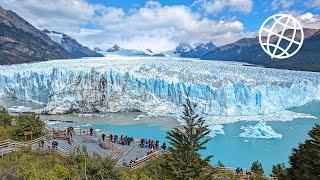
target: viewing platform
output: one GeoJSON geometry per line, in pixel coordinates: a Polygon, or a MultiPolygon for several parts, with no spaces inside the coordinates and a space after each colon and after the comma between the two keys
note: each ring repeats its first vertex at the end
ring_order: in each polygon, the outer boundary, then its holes
{"type": "MultiPolygon", "coordinates": [[[[45,141],[44,148],[48,150],[51,148],[52,141],[58,142],[58,148],[62,150],[67,155],[71,154],[77,150],[84,150],[90,154],[96,153],[104,157],[108,157],[117,160],[117,165],[121,167],[125,167],[130,169],[134,169],[141,166],[150,160],[156,157],[165,151],[161,147],[160,141],[158,143],[158,147],[155,147],[155,140],[153,140],[154,143],[154,147],[149,147],[147,143],[145,143],[144,147],[141,147],[141,138],[132,138],[131,142],[127,144],[121,144],[121,136],[117,136],[119,139],[113,140],[109,137],[113,135],[110,133],[105,133],[105,138],[103,142],[102,137],[102,133],[94,131],[90,134],[90,130],[84,129],[75,129],[71,131],[72,137],[68,134],[67,129],[55,129],[48,127],[53,137],[49,140],[45,141]]],[[[127,136],[123,135],[122,139],[126,138],[130,138],[127,136]]]]}

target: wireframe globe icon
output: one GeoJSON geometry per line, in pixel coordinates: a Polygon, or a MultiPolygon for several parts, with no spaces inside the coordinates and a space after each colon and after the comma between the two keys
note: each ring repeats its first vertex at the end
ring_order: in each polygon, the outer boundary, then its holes
{"type": "Polygon", "coordinates": [[[259,41],[262,48],[271,58],[283,59],[288,58],[294,55],[299,51],[302,46],[304,40],[304,36],[303,29],[301,25],[292,15],[286,14],[276,14],[271,16],[264,21],[260,28],[259,33],[259,41]]]}

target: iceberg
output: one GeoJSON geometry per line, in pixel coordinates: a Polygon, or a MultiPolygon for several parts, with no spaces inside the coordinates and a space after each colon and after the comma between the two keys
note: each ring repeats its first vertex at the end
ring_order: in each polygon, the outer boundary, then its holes
{"type": "Polygon", "coordinates": [[[270,139],[275,139],[282,138],[282,134],[280,134],[274,131],[271,126],[267,125],[266,122],[264,122],[260,121],[259,123],[254,126],[249,125],[247,126],[242,126],[241,129],[245,132],[240,133],[239,135],[240,137],[249,138],[253,138],[270,139]]]}
{"type": "Polygon", "coordinates": [[[32,112],[32,109],[30,107],[20,106],[11,106],[13,107],[9,107],[8,110],[15,113],[30,112],[32,112]]]}
{"type": "Polygon", "coordinates": [[[36,63],[5,66],[0,66],[0,97],[19,99],[25,101],[30,101],[44,104],[45,108],[41,109],[40,113],[51,114],[109,112],[140,111],[149,115],[168,116],[179,116],[187,93],[192,100],[198,104],[198,112],[207,117],[214,116],[243,116],[262,115],[279,112],[289,108],[301,106],[320,97],[319,89],[320,73],[283,70],[244,66],[242,64],[214,61],[206,61],[180,58],[176,57],[135,57],[111,56],[110,57],[88,58],[69,60],[56,60],[36,63]]]}
{"type": "Polygon", "coordinates": [[[214,137],[215,137],[215,136],[220,134],[221,135],[225,135],[225,131],[223,129],[224,126],[219,124],[214,124],[216,125],[209,125],[210,132],[209,136],[214,137]]]}

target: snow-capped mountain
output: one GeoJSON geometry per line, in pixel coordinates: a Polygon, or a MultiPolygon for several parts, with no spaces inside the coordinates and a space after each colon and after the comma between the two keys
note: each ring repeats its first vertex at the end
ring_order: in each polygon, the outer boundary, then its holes
{"type": "Polygon", "coordinates": [[[102,57],[102,55],[96,52],[91,50],[87,47],[84,46],[79,43],[74,39],[67,35],[63,33],[58,32],[54,31],[44,30],[42,31],[47,34],[51,39],[68,52],[73,58],[88,57],[102,57]]]}
{"type": "Polygon", "coordinates": [[[204,56],[207,53],[215,49],[218,46],[216,46],[211,42],[207,42],[209,43],[195,43],[193,48],[191,45],[185,43],[179,44],[175,50],[175,53],[182,57],[196,58],[200,58],[204,56]]]}
{"type": "Polygon", "coordinates": [[[187,43],[180,43],[176,48],[174,52],[174,53],[179,55],[190,51],[194,48],[189,44],[187,43]]]}
{"type": "Polygon", "coordinates": [[[114,45],[110,48],[107,49],[106,52],[117,52],[121,50],[121,48],[116,44],[114,45]]]}
{"type": "Polygon", "coordinates": [[[122,48],[116,44],[115,44],[109,48],[105,49],[107,50],[101,50],[97,52],[104,54],[105,56],[110,55],[114,55],[131,56],[147,56],[164,57],[168,55],[166,54],[161,52],[157,52],[150,49],[141,50],[131,49],[126,49],[122,48]]]}
{"type": "Polygon", "coordinates": [[[71,57],[66,50],[50,39],[46,34],[39,30],[34,27],[14,12],[9,10],[6,10],[0,7],[0,32],[1,36],[0,41],[0,64],[7,64],[26,63],[36,61],[44,61],[52,59],[65,59],[71,57]]]}
{"type": "Polygon", "coordinates": [[[75,40],[64,34],[56,32],[51,31],[47,31],[48,35],[44,32],[40,31],[14,12],[9,10],[6,10],[0,7],[0,29],[1,34],[0,43],[0,64],[15,64],[32,62],[37,61],[45,61],[55,59],[62,59],[75,58],[89,56],[102,56],[102,55],[92,51],[89,49],[81,45],[75,40]]]}

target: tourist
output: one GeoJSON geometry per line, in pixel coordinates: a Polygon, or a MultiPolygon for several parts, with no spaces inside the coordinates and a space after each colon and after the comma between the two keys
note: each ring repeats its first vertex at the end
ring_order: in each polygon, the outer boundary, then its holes
{"type": "Polygon", "coordinates": [[[236,172],[237,175],[239,175],[240,171],[240,169],[241,168],[237,167],[236,172]]]}
{"type": "Polygon", "coordinates": [[[125,136],[125,145],[128,145],[128,138],[129,137],[125,136]]]}
{"type": "Polygon", "coordinates": [[[70,125],[67,129],[67,134],[70,134],[70,125]]]}
{"type": "Polygon", "coordinates": [[[103,132],[102,137],[102,141],[105,141],[105,136],[106,136],[103,132]]]}
{"type": "Polygon", "coordinates": [[[109,136],[111,142],[112,142],[113,136],[111,133],[109,136]]]}
{"type": "Polygon", "coordinates": [[[93,134],[93,128],[91,126],[90,131],[90,136],[94,135],[93,134]]]}
{"type": "Polygon", "coordinates": [[[166,150],[166,146],[165,141],[161,147],[163,150],[166,150]]]}
{"type": "Polygon", "coordinates": [[[144,139],[143,137],[140,141],[140,145],[142,149],[144,146],[144,139]]]}
{"type": "Polygon", "coordinates": [[[159,145],[159,141],[157,139],[156,141],[156,145],[155,143],[156,149],[158,149],[159,145]]]}
{"type": "Polygon", "coordinates": [[[114,137],[114,141],[117,142],[118,139],[118,135],[115,135],[114,137]]]}
{"type": "Polygon", "coordinates": [[[40,142],[41,144],[42,149],[44,146],[44,140],[41,140],[40,142]]]}
{"type": "Polygon", "coordinates": [[[58,146],[58,142],[56,141],[52,141],[52,149],[56,149],[58,146]]]}

